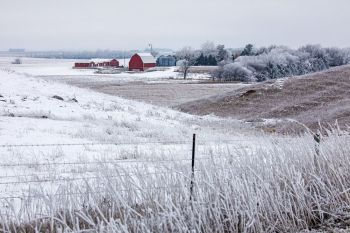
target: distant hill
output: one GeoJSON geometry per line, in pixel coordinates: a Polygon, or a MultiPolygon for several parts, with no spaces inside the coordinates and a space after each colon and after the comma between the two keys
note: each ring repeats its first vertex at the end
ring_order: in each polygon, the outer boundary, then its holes
{"type": "Polygon", "coordinates": [[[191,102],[177,106],[180,110],[194,114],[203,115],[212,114],[223,117],[231,117],[241,119],[251,123],[268,131],[273,131],[284,133],[298,133],[305,130],[302,123],[313,130],[319,129],[319,120],[322,125],[334,124],[337,119],[340,128],[345,128],[350,125],[350,65],[330,69],[329,70],[312,74],[269,81],[242,88],[236,91],[229,92],[212,97],[191,102]]]}

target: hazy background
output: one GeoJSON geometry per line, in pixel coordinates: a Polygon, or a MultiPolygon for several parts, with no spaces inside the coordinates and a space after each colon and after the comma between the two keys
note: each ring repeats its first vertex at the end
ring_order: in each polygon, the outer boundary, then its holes
{"type": "Polygon", "coordinates": [[[219,0],[212,1],[208,0],[135,0],[131,1],[107,0],[14,0],[1,0],[0,7],[0,50],[6,50],[10,48],[25,48],[29,50],[43,50],[64,49],[68,50],[95,49],[142,49],[147,47],[150,41],[154,47],[177,49],[186,45],[196,48],[208,40],[224,44],[228,47],[242,47],[249,42],[258,46],[271,44],[286,45],[293,47],[308,43],[320,44],[326,46],[350,47],[350,31],[347,26],[350,21],[350,1],[346,0],[219,0]]]}

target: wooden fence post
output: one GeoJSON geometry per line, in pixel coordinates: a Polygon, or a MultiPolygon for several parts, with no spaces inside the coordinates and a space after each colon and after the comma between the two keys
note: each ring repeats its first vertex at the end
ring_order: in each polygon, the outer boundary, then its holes
{"type": "Polygon", "coordinates": [[[315,148],[314,162],[315,166],[317,172],[319,172],[320,168],[319,170],[319,164],[318,160],[320,155],[320,151],[321,135],[319,133],[315,133],[317,134],[314,134],[315,148]]]}
{"type": "Polygon", "coordinates": [[[194,174],[195,158],[195,154],[196,138],[196,134],[193,134],[192,151],[192,167],[191,165],[192,169],[191,179],[190,192],[190,201],[192,200],[194,184],[194,174]]]}
{"type": "Polygon", "coordinates": [[[314,135],[314,139],[316,143],[315,146],[315,151],[317,155],[318,157],[320,153],[320,149],[319,146],[320,148],[321,137],[319,133],[317,133],[314,135]]]}

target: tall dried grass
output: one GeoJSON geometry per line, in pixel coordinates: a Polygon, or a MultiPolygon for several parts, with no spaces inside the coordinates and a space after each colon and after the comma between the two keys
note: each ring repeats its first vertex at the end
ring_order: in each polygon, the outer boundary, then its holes
{"type": "Polygon", "coordinates": [[[305,136],[287,141],[266,140],[262,146],[255,150],[227,150],[224,156],[213,151],[210,159],[199,159],[196,164],[194,193],[191,202],[189,189],[191,177],[190,164],[184,161],[161,163],[151,166],[140,164],[133,166],[113,168],[113,178],[111,178],[111,169],[101,164],[101,173],[98,179],[77,184],[63,184],[55,195],[46,195],[44,191],[37,193],[30,193],[28,197],[16,202],[7,199],[8,209],[1,212],[1,227],[3,232],[297,232],[304,229],[339,226],[346,227],[350,225],[350,139],[349,132],[339,131],[329,132],[316,151],[312,135],[305,136]],[[15,204],[20,205],[19,212],[12,208],[15,204]]]}

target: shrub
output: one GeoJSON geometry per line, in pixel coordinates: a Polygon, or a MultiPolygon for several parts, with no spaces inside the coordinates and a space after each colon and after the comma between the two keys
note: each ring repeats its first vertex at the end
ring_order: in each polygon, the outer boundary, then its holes
{"type": "Polygon", "coordinates": [[[338,66],[350,63],[350,49],[328,48],[323,48],[317,45],[307,45],[295,50],[281,46],[278,47],[274,46],[267,48],[262,48],[252,55],[240,56],[232,62],[227,61],[220,63],[218,68],[213,73],[213,77],[222,80],[231,81],[235,80],[242,81],[264,81],[270,79],[275,79],[290,76],[300,75],[324,70],[334,66],[338,66]]]}

